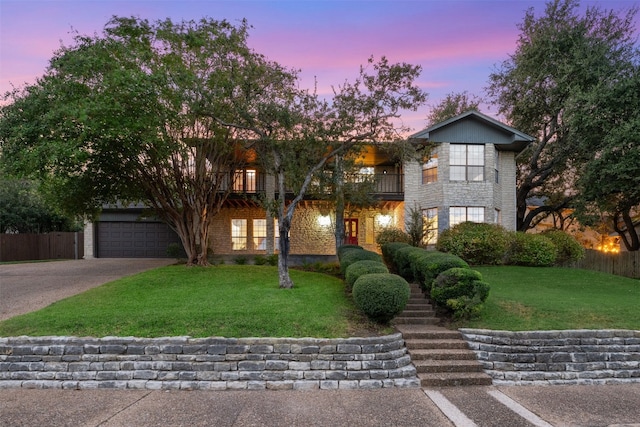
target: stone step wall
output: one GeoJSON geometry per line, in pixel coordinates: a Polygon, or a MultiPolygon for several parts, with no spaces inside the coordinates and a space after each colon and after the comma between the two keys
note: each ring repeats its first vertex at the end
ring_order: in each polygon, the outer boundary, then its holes
{"type": "Polygon", "coordinates": [[[177,337],[148,339],[115,337],[95,338],[60,337],[0,337],[0,388],[54,388],[77,389],[112,388],[125,389],[364,389],[395,387],[419,387],[420,384],[400,333],[381,337],[334,339],[247,338],[242,339],[177,337]]]}
{"type": "Polygon", "coordinates": [[[562,384],[614,384],[640,382],[640,331],[626,330],[580,330],[515,332],[471,329],[459,329],[470,348],[474,351],[495,385],[562,384]]]}

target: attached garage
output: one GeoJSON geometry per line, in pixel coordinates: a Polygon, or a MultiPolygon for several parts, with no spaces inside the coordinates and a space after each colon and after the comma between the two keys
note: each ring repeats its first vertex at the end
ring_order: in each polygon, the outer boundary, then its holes
{"type": "Polygon", "coordinates": [[[168,258],[167,249],[171,243],[180,244],[180,239],[172,229],[164,223],[148,221],[101,221],[96,224],[97,254],[98,258],[168,258]]]}

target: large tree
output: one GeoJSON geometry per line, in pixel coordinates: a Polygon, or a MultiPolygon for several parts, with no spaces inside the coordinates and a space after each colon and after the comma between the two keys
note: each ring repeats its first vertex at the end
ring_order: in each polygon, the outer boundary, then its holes
{"type": "Polygon", "coordinates": [[[578,114],[591,115],[591,110],[580,111],[581,105],[573,101],[577,95],[589,92],[603,81],[615,79],[623,73],[633,55],[636,7],[622,13],[590,6],[580,15],[578,0],[555,0],[547,3],[543,16],[537,17],[530,8],[519,26],[520,31],[516,51],[491,74],[488,92],[512,126],[537,138],[518,158],[517,217],[517,229],[524,231],[530,228],[535,217],[540,214],[567,207],[576,196],[576,180],[589,154],[588,147],[582,144],[583,136],[569,126],[566,116],[578,114]],[[530,212],[527,211],[527,199],[534,196],[545,197],[550,202],[530,212]]]}
{"type": "Polygon", "coordinates": [[[273,209],[277,217],[280,236],[279,245],[279,273],[280,287],[291,288],[293,284],[288,271],[289,233],[295,209],[307,194],[314,180],[323,170],[330,160],[339,159],[357,150],[364,144],[377,144],[383,142],[404,141],[403,135],[408,129],[398,120],[403,110],[415,110],[426,101],[426,94],[414,84],[422,68],[405,63],[391,64],[384,57],[376,62],[370,57],[368,66],[360,68],[359,76],[352,82],[347,82],[336,88],[331,100],[321,99],[314,94],[298,94],[298,98],[284,109],[281,103],[273,107],[271,111],[282,111],[275,116],[289,118],[286,122],[294,124],[273,135],[268,134],[263,126],[264,119],[253,128],[259,137],[255,146],[266,169],[276,178],[278,197],[274,202],[273,209]],[[294,192],[293,198],[287,202],[283,196],[288,188],[294,192]]]}
{"type": "Polygon", "coordinates": [[[244,21],[236,27],[225,21],[206,20],[175,23],[168,20],[151,23],[142,19],[113,17],[101,35],[75,37],[73,45],[61,48],[52,59],[45,75],[34,84],[9,94],[10,104],[2,108],[0,119],[0,140],[3,161],[14,174],[34,174],[55,189],[61,206],[76,214],[94,214],[103,203],[118,200],[142,201],[171,226],[181,238],[190,264],[206,265],[210,220],[219,210],[233,186],[234,170],[243,166],[242,150],[248,134],[242,126],[231,126],[227,123],[243,123],[281,95],[280,87],[290,87],[294,76],[247,48],[248,25],[244,21]]]}
{"type": "Polygon", "coordinates": [[[471,110],[479,111],[479,105],[483,102],[482,98],[470,94],[466,91],[462,92],[452,92],[447,94],[439,103],[432,107],[430,112],[427,117],[427,122],[428,126],[431,126],[471,110]]]}
{"type": "Polygon", "coordinates": [[[598,222],[602,215],[608,218],[612,227],[619,235],[622,242],[628,251],[640,251],[640,239],[633,218],[640,215],[640,55],[634,64],[630,64],[627,75],[619,79],[603,81],[596,89],[579,97],[575,102],[582,106],[582,110],[591,110],[592,114],[587,115],[577,114],[567,117],[573,128],[578,129],[585,135],[584,144],[590,148],[592,155],[578,181],[580,196],[577,205],[577,214],[582,222],[591,225],[598,222]]]}

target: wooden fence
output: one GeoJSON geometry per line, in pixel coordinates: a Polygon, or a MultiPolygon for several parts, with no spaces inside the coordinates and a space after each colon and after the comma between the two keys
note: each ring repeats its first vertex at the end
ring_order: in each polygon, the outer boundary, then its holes
{"type": "Polygon", "coordinates": [[[600,271],[632,278],[640,279],[640,251],[628,252],[622,252],[615,254],[605,253],[594,250],[587,250],[585,258],[571,265],[573,267],[600,271]]]}
{"type": "Polygon", "coordinates": [[[39,260],[54,259],[81,259],[84,254],[84,234],[81,232],[54,232],[45,234],[0,234],[0,262],[13,261],[39,260]]]}

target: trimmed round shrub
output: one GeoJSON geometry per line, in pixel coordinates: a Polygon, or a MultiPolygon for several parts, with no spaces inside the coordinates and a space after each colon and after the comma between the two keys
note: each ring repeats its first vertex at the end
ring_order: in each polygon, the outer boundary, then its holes
{"type": "Polygon", "coordinates": [[[358,261],[369,260],[376,261],[382,263],[382,259],[380,255],[374,252],[362,249],[351,249],[351,250],[343,252],[343,255],[340,259],[340,265],[341,273],[344,275],[348,266],[358,261]]]}
{"type": "Polygon", "coordinates": [[[392,227],[387,227],[382,230],[377,234],[376,239],[376,243],[381,247],[386,244],[394,242],[410,243],[410,236],[400,228],[392,227]]]}
{"type": "Polygon", "coordinates": [[[469,264],[461,258],[453,254],[436,251],[424,251],[423,255],[417,259],[413,266],[414,270],[414,276],[424,290],[430,292],[433,280],[442,272],[454,267],[463,268],[469,268],[469,264]]]}
{"type": "Polygon", "coordinates": [[[508,254],[508,264],[524,266],[533,266],[540,267],[553,265],[557,257],[557,249],[553,242],[549,239],[540,234],[532,234],[521,232],[513,232],[511,235],[511,242],[508,254]]]}
{"type": "Polygon", "coordinates": [[[395,254],[400,248],[410,247],[409,243],[397,242],[392,242],[382,245],[381,248],[382,256],[384,261],[391,271],[398,273],[395,265],[395,254]]]}
{"type": "Polygon", "coordinates": [[[353,250],[365,250],[362,246],[350,244],[347,244],[340,246],[337,251],[337,255],[339,259],[347,252],[353,250]]]}
{"type": "Polygon", "coordinates": [[[397,315],[403,311],[410,297],[410,287],[406,280],[399,276],[387,273],[363,274],[354,283],[352,293],[355,305],[369,318],[374,321],[381,323],[387,323],[397,315]]]}
{"type": "Polygon", "coordinates": [[[451,253],[458,256],[470,264],[475,265],[494,265],[503,263],[505,254],[507,250],[509,241],[508,232],[501,226],[494,224],[467,222],[463,222],[455,226],[440,233],[436,246],[438,251],[451,253]]]}
{"type": "Polygon", "coordinates": [[[395,253],[394,258],[394,264],[398,275],[399,275],[409,282],[415,280],[413,266],[414,262],[426,251],[423,249],[412,246],[409,246],[398,249],[395,253]]]}
{"type": "Polygon", "coordinates": [[[481,273],[472,269],[455,267],[447,270],[439,274],[437,278],[433,281],[431,292],[432,301],[438,306],[446,308],[453,313],[455,318],[469,317],[477,312],[482,304],[486,301],[489,293],[489,285],[483,281],[481,273]]]}
{"type": "Polygon", "coordinates": [[[361,276],[366,274],[381,273],[389,273],[388,269],[383,263],[376,261],[368,260],[364,260],[355,262],[347,267],[345,274],[345,282],[349,291],[352,289],[353,285],[357,279],[361,276]]]}
{"type": "Polygon", "coordinates": [[[547,230],[541,234],[551,240],[555,245],[558,252],[556,260],[556,264],[568,263],[577,261],[583,259],[585,256],[585,249],[575,237],[565,231],[559,230],[547,230]]]}

